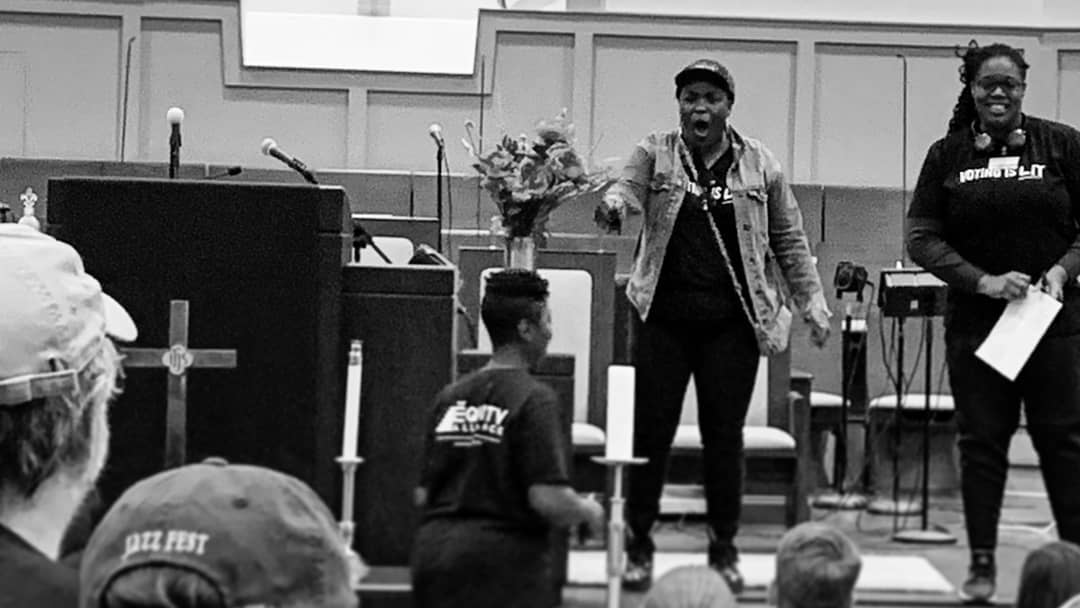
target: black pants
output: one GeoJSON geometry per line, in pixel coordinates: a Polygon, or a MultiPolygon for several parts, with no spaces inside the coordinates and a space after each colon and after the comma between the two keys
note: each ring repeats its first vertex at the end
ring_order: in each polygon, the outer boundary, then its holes
{"type": "Polygon", "coordinates": [[[947,359],[957,418],[962,492],[969,544],[972,549],[994,549],[997,543],[997,532],[1007,473],[1009,443],[1019,424],[1020,404],[1024,404],[1028,432],[1039,457],[1041,470],[1060,538],[1080,543],[1080,335],[1045,336],[1014,382],[1009,381],[973,355],[984,336],[957,331],[946,331],[947,359]]]}
{"type": "Polygon", "coordinates": [[[634,355],[636,373],[635,390],[634,451],[636,456],[649,458],[647,464],[630,467],[627,501],[628,551],[632,556],[650,556],[655,551],[650,533],[659,513],[659,504],[672,442],[678,426],[689,377],[693,374],[697,393],[699,426],[703,444],[703,468],[710,541],[710,558],[730,551],[737,530],[741,509],[743,473],[743,427],[753,389],[760,356],[753,328],[742,318],[726,322],[705,323],[651,320],[638,324],[634,355]]]}
{"type": "Polygon", "coordinates": [[[555,593],[550,544],[546,535],[528,535],[502,529],[480,520],[458,520],[440,519],[422,522],[414,538],[411,560],[412,594],[413,604],[418,608],[549,608],[559,603],[555,593]]]}

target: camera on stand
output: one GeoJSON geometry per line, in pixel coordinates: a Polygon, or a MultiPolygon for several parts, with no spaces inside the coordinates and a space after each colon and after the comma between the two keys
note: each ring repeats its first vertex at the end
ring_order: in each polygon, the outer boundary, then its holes
{"type": "Polygon", "coordinates": [[[868,282],[868,272],[866,267],[855,264],[849,261],[840,261],[836,268],[833,281],[836,292],[837,298],[841,298],[844,293],[854,293],[858,302],[863,302],[863,291],[868,282]]]}

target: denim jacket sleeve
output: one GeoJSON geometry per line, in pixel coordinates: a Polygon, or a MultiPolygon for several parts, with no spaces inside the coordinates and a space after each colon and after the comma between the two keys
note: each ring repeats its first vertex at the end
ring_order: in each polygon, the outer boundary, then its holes
{"type": "Polygon", "coordinates": [[[629,159],[623,167],[620,177],[609,189],[604,197],[617,202],[621,220],[625,220],[628,213],[638,214],[646,211],[648,187],[652,180],[656,156],[657,144],[655,135],[650,135],[641,140],[635,147],[629,159]]]}
{"type": "Polygon", "coordinates": [[[764,165],[768,199],[769,243],[796,306],[804,318],[815,303],[827,310],[824,293],[819,274],[812,258],[799,207],[779,163],[772,154],[764,150],[764,165]]]}

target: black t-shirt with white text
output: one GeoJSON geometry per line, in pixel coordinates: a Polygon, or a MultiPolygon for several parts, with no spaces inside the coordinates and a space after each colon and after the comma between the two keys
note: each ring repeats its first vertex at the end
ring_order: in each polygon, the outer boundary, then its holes
{"type": "Polygon", "coordinates": [[[706,213],[711,214],[745,295],[747,290],[735,226],[733,198],[725,180],[735,157],[731,147],[710,168],[705,168],[698,158],[694,158],[698,181],[689,183],[677,216],[665,254],[650,317],[674,320],[725,320],[745,316],[726,263],[706,213]]]}
{"type": "MultiPolygon", "coordinates": [[[[1077,236],[1077,219],[1080,193],[1080,132],[1065,125],[1028,116],[1025,120],[1026,142],[1021,149],[1002,150],[995,146],[992,153],[976,151],[970,131],[957,131],[934,143],[927,154],[908,215],[912,218],[936,219],[942,223],[944,240],[968,262],[995,276],[1014,270],[1029,274],[1034,282],[1064,255],[1077,236]]],[[[950,328],[986,332],[1001,314],[1006,301],[953,289],[950,293],[947,322],[950,328]]],[[[1050,329],[1052,333],[1073,333],[1080,328],[1080,294],[1071,284],[1066,291],[1065,308],[1050,329]]]]}
{"type": "Polygon", "coordinates": [[[437,398],[426,440],[421,484],[428,492],[422,519],[443,518],[481,519],[532,535],[546,535],[550,527],[528,503],[528,488],[535,484],[569,484],[569,440],[564,429],[564,417],[554,391],[534,378],[527,370],[514,368],[487,368],[470,374],[442,390],[437,398]]]}

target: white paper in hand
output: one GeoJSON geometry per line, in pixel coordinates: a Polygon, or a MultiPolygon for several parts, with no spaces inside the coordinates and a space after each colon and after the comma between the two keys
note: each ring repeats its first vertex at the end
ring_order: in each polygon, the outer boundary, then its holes
{"type": "Polygon", "coordinates": [[[1061,302],[1032,286],[1025,298],[1011,301],[1007,306],[988,336],[976,351],[978,357],[1011,381],[1015,379],[1062,306],[1061,302]]]}

